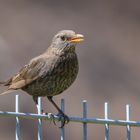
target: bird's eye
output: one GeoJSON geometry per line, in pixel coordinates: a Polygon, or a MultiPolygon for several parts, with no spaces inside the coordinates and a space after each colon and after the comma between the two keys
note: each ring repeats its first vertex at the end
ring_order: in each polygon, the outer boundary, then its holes
{"type": "Polygon", "coordinates": [[[61,36],[61,40],[64,41],[66,40],[66,37],[65,36],[61,36]]]}

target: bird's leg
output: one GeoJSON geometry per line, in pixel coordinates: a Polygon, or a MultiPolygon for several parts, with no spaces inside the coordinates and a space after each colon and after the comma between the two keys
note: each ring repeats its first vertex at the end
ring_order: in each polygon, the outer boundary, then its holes
{"type": "Polygon", "coordinates": [[[37,112],[39,110],[38,99],[38,97],[34,96],[33,95],[33,99],[37,108],[37,112]]]}
{"type": "MultiPolygon", "coordinates": [[[[38,97],[37,96],[33,96],[33,99],[37,108],[37,114],[39,109],[38,101],[38,97]]],[[[44,114],[43,108],[41,111],[41,114],[44,114]]],[[[45,114],[46,114],[46,113],[45,112],[45,114]]]]}
{"type": "Polygon", "coordinates": [[[59,112],[58,116],[60,116],[60,120],[62,116],[63,118],[63,120],[61,124],[60,128],[63,128],[65,124],[69,122],[69,117],[66,115],[64,113],[57,105],[53,100],[52,98],[54,97],[50,96],[47,97],[48,99],[54,106],[58,111],[59,112]]]}
{"type": "MultiPolygon", "coordinates": [[[[54,116],[52,113],[47,113],[43,111],[43,108],[41,111],[41,114],[48,115],[48,116],[52,121],[53,119],[53,121],[55,125],[54,116]]],[[[38,99],[38,97],[34,96],[33,95],[33,99],[36,105],[37,109],[37,112],[39,110],[38,99]]]]}

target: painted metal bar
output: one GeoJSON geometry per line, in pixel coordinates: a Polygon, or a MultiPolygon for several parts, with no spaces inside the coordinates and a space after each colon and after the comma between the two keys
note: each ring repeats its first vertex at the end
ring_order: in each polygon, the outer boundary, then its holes
{"type": "MultiPolygon", "coordinates": [[[[16,140],[20,140],[20,128],[19,117],[17,115],[16,120],[16,124],[15,137],[16,140]]],[[[15,113],[19,113],[19,95],[16,95],[15,98],[15,113]]]]}
{"type": "MultiPolygon", "coordinates": [[[[62,128],[60,128],[61,138],[61,140],[65,140],[65,126],[62,128]]],[[[64,99],[61,99],[61,109],[64,113],[65,111],[65,103],[64,99]]]]}
{"type": "MultiPolygon", "coordinates": [[[[69,117],[69,120],[72,122],[84,123],[84,122],[88,123],[101,124],[105,124],[114,125],[125,126],[130,125],[132,128],[132,126],[135,127],[140,127],[140,121],[134,121],[118,120],[109,119],[93,118],[89,118],[73,117],[69,117]]],[[[18,112],[20,113],[12,112],[8,112],[0,111],[0,117],[16,117],[30,119],[44,119],[51,120],[48,115],[42,115],[44,114],[39,115],[39,114],[28,113],[24,113],[18,112]]],[[[54,120],[60,120],[59,116],[55,115],[54,116],[54,120]]],[[[64,119],[62,118],[61,118],[62,120],[64,119]]]]}
{"type": "MultiPolygon", "coordinates": [[[[42,123],[42,119],[40,118],[38,118],[38,140],[43,140],[43,136],[42,123]]],[[[41,115],[42,109],[42,100],[40,96],[38,99],[38,103],[37,107],[38,111],[38,115],[41,115]]]]}
{"type": "MultiPolygon", "coordinates": [[[[87,123],[85,121],[83,124],[83,140],[87,140],[88,136],[87,138],[87,123]]],[[[87,101],[85,100],[83,100],[83,118],[87,118],[87,101]]]]}
{"type": "MultiPolygon", "coordinates": [[[[107,122],[105,125],[105,140],[109,140],[109,124],[107,122]]],[[[107,101],[104,105],[104,116],[107,121],[108,119],[108,113],[109,115],[108,111],[109,113],[108,108],[108,104],[107,101]]]]}
{"type": "MultiPolygon", "coordinates": [[[[126,121],[130,121],[130,105],[126,105],[126,121]]],[[[126,126],[127,130],[127,140],[131,140],[131,129],[130,125],[128,125],[126,126]]]]}

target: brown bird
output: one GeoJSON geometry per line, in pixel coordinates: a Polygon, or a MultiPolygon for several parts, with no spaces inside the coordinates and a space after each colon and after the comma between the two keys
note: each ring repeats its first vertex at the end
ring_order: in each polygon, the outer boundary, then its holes
{"type": "Polygon", "coordinates": [[[60,115],[64,118],[64,120],[61,127],[63,127],[68,120],[70,120],[68,118],[63,112],[56,104],[53,100],[52,101],[53,96],[60,94],[70,86],[75,80],[77,76],[79,67],[78,65],[78,61],[75,49],[77,43],[83,41],[84,37],[84,36],[80,34],[76,34],[74,31],[70,30],[62,30],[55,35],[50,46],[44,53],[36,57],[29,61],[29,63],[23,67],[20,71],[7,81],[5,82],[1,82],[4,86],[8,86],[8,87],[7,91],[3,92],[1,95],[5,94],[10,93],[16,90],[21,89],[29,94],[33,97],[34,102],[38,105],[38,97],[42,96],[46,96],[48,99],[54,106],[58,111],[60,115]]]}

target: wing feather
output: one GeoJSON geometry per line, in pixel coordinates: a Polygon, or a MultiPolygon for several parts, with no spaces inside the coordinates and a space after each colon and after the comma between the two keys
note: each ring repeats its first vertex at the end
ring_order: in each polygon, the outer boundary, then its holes
{"type": "Polygon", "coordinates": [[[14,76],[9,80],[8,81],[5,85],[9,85],[9,88],[7,89],[19,89],[29,84],[35,80],[39,77],[40,77],[40,73],[42,70],[45,64],[45,60],[44,62],[42,58],[37,58],[39,59],[35,58],[37,59],[32,59],[29,63],[29,64],[24,66],[19,72],[19,73],[14,76]]]}

